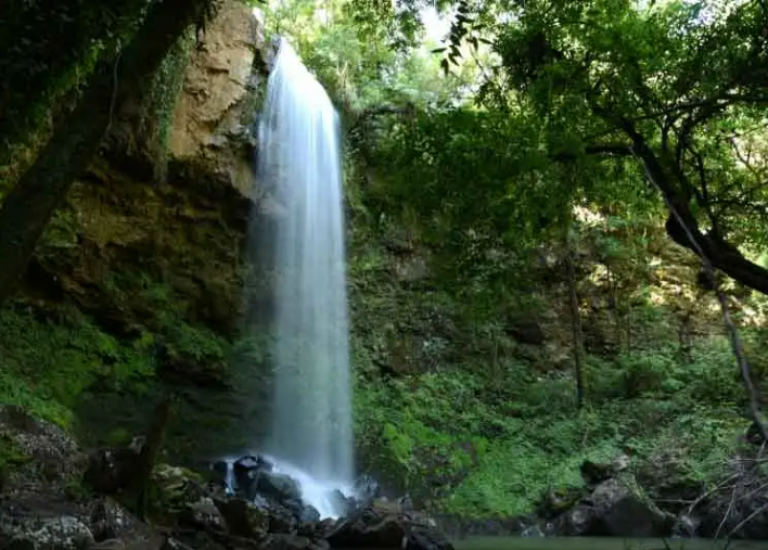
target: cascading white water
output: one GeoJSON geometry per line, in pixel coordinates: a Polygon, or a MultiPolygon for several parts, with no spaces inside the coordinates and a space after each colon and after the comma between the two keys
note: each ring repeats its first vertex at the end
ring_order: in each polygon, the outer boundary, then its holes
{"type": "Polygon", "coordinates": [[[260,125],[259,175],[262,183],[271,190],[280,211],[275,215],[274,230],[270,234],[275,280],[275,342],[272,354],[275,368],[273,413],[269,453],[301,469],[323,484],[349,487],[353,478],[353,444],[345,267],[344,222],[338,116],[325,90],[302,63],[293,48],[282,38],[268,82],[268,93],[260,125]]]}

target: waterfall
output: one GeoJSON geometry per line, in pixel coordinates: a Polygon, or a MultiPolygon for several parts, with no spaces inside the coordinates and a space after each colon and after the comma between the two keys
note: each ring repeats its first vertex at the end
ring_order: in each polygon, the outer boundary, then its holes
{"type": "Polygon", "coordinates": [[[305,472],[320,483],[349,486],[354,476],[351,395],[349,363],[342,182],[338,116],[325,90],[302,63],[293,48],[283,39],[280,44],[269,79],[266,102],[260,121],[258,175],[261,184],[270,193],[278,207],[268,238],[274,282],[274,319],[275,341],[271,354],[274,366],[274,382],[271,432],[267,446],[269,454],[305,472]]]}

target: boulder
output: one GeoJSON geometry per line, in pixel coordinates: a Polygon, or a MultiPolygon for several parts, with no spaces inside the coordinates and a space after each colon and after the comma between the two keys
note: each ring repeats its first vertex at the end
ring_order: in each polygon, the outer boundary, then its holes
{"type": "Polygon", "coordinates": [[[51,517],[42,519],[34,517],[18,518],[14,522],[7,518],[0,519],[0,548],[11,550],[78,550],[90,547],[94,542],[94,538],[88,527],[79,518],[72,516],[64,515],[57,517],[51,517]]]}
{"type": "Polygon", "coordinates": [[[581,536],[590,534],[596,521],[596,510],[590,505],[579,504],[564,513],[555,520],[554,525],[555,533],[559,536],[581,536]]]}
{"type": "Polygon", "coordinates": [[[348,516],[358,507],[354,498],[347,498],[340,490],[336,489],[331,492],[328,496],[331,503],[336,510],[338,510],[341,516],[348,516]]]}
{"type": "Polygon", "coordinates": [[[643,494],[632,477],[621,481],[615,478],[600,484],[591,495],[592,504],[595,509],[597,521],[595,526],[596,530],[590,534],[600,535],[633,537],[662,537],[669,536],[675,519],[661,511],[643,494]]]}
{"type": "Polygon", "coordinates": [[[278,502],[283,503],[293,501],[301,501],[301,492],[298,483],[292,478],[285,474],[274,473],[266,471],[260,471],[256,481],[256,488],[258,492],[269,499],[273,499],[278,502]]]}
{"type": "Polygon", "coordinates": [[[188,510],[192,506],[208,496],[208,491],[199,475],[184,468],[163,464],[159,464],[154,467],[151,476],[151,480],[156,492],[157,506],[161,507],[164,512],[175,514],[188,510]]]}
{"type": "Polygon", "coordinates": [[[196,502],[187,506],[179,515],[179,521],[180,525],[204,530],[221,531],[226,530],[226,521],[211,497],[203,497],[196,502]]]}
{"type": "Polygon", "coordinates": [[[453,550],[453,546],[444,534],[434,529],[418,526],[414,526],[409,529],[406,548],[410,550],[453,550]]]}
{"type": "Polygon", "coordinates": [[[245,500],[238,498],[234,498],[222,501],[216,500],[215,504],[223,519],[228,533],[236,536],[253,539],[260,539],[266,536],[267,532],[272,530],[271,525],[270,516],[267,510],[258,507],[254,504],[245,500]]]}
{"type": "Polygon", "coordinates": [[[670,535],[674,524],[674,517],[659,510],[647,497],[631,475],[623,479],[611,478],[599,484],[589,497],[557,518],[555,522],[555,531],[559,536],[590,536],[647,537],[664,537],[670,535]]]}
{"type": "Polygon", "coordinates": [[[34,487],[43,488],[49,493],[56,489],[63,489],[68,480],[81,476],[88,460],[71,436],[58,426],[52,423],[32,416],[20,407],[9,405],[0,405],[0,445],[6,448],[12,446],[14,454],[19,458],[14,463],[14,467],[6,472],[4,476],[3,490],[8,493],[18,488],[30,489],[34,487]]]}
{"type": "Polygon", "coordinates": [[[403,523],[393,517],[388,517],[373,525],[368,525],[360,519],[343,521],[326,537],[331,548],[401,548],[407,537],[403,523]]]}
{"type": "Polygon", "coordinates": [[[262,474],[267,474],[271,473],[273,469],[273,465],[268,461],[262,457],[249,455],[240,458],[232,464],[232,472],[234,480],[234,487],[232,487],[238,495],[248,500],[254,500],[258,491],[258,483],[262,474]]]}
{"type": "Polygon", "coordinates": [[[269,532],[281,534],[292,534],[296,532],[298,528],[298,520],[294,514],[288,509],[281,505],[272,503],[266,509],[269,519],[269,532]]]}
{"type": "Polygon", "coordinates": [[[90,515],[90,529],[94,537],[95,541],[99,542],[114,539],[121,539],[140,529],[142,525],[140,521],[123,507],[116,501],[110,497],[100,498],[93,506],[90,515]]]}

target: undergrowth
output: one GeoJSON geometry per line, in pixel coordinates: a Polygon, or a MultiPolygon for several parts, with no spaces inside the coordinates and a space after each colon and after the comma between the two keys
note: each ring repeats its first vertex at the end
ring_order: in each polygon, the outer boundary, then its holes
{"type": "MultiPolygon", "coordinates": [[[[377,371],[382,359],[370,351],[352,347],[358,378],[356,393],[356,430],[367,467],[401,490],[408,490],[414,499],[436,511],[469,517],[514,516],[533,512],[548,492],[584,489],[579,467],[586,460],[605,463],[624,453],[630,457],[630,470],[647,484],[679,483],[703,488],[717,481],[746,427],[744,394],[726,338],[716,335],[698,339],[687,357],[683,359],[675,342],[639,339],[634,349],[607,356],[588,355],[585,360],[589,402],[581,411],[576,408],[575,383],[570,372],[559,369],[539,373],[532,365],[542,363],[538,358],[520,358],[509,341],[500,347],[513,351],[493,365],[485,364],[468,354],[452,357],[458,362],[423,372],[387,377],[377,371]]],[[[747,342],[760,340],[755,332],[747,328],[744,335],[747,342]]],[[[482,334],[494,330],[479,325],[468,329],[482,334]]],[[[649,323],[658,323],[658,315],[648,315],[649,323]]]]}
{"type": "MultiPolygon", "coordinates": [[[[74,410],[86,392],[112,392],[142,395],[152,390],[166,369],[177,372],[207,366],[219,370],[229,351],[227,343],[207,329],[189,324],[171,311],[159,316],[155,324],[145,327],[132,337],[120,339],[104,331],[94,321],[71,308],[66,308],[57,315],[22,307],[0,309],[0,403],[20,405],[34,415],[71,429],[75,421],[74,410]]],[[[158,286],[147,288],[147,293],[160,303],[168,298],[158,286]]]]}

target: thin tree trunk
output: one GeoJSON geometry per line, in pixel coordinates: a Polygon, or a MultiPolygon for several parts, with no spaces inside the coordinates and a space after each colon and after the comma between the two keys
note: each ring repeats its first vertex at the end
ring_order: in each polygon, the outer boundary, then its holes
{"type": "Polygon", "coordinates": [[[571,317],[571,323],[573,343],[573,353],[576,382],[577,406],[580,410],[583,407],[585,398],[583,365],[582,365],[581,342],[581,326],[575,276],[575,272],[573,260],[573,255],[569,242],[566,251],[566,267],[569,290],[571,317]]]}
{"type": "MultiPolygon", "coordinates": [[[[677,228],[677,232],[681,235],[687,246],[701,258],[702,264],[715,292],[720,305],[724,324],[749,402],[749,413],[763,440],[768,442],[768,427],[762,413],[758,393],[751,377],[751,369],[746,357],[737,327],[731,318],[727,298],[718,285],[716,274],[716,268],[759,291],[768,294],[768,279],[764,290],[736,276],[725,266],[714,260],[723,260],[717,256],[717,249],[711,246],[712,240],[699,231],[689,211],[681,209],[681,205],[672,200],[665,191],[663,179],[664,175],[659,164],[645,143],[636,133],[633,137],[636,142],[633,151],[643,162],[648,180],[661,191],[671,215],[667,222],[667,231],[671,226],[677,228]]],[[[748,264],[753,264],[744,259],[748,264]]]]}
{"type": "Polygon", "coordinates": [[[165,432],[170,418],[171,410],[171,396],[165,393],[156,404],[146,436],[144,445],[138,458],[135,470],[127,490],[131,498],[135,499],[136,513],[145,521],[148,505],[147,490],[149,486],[150,478],[164,441],[165,432]]]}
{"type": "Polygon", "coordinates": [[[213,0],[164,0],[154,6],[133,38],[114,64],[101,62],[92,76],[79,104],[58,126],[53,136],[35,162],[6,197],[0,211],[0,308],[14,292],[38,241],[56,208],[62,201],[75,178],[84,172],[95,154],[108,127],[113,113],[125,99],[140,90],[143,81],[149,78],[187,27],[201,18],[213,0]]]}

